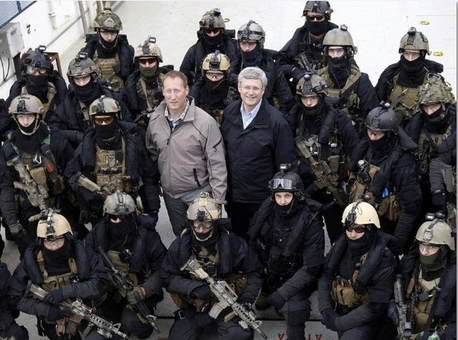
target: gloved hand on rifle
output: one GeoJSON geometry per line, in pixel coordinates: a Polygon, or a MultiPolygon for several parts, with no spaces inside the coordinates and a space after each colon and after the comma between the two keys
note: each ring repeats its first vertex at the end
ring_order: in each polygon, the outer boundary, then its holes
{"type": "Polygon", "coordinates": [[[17,239],[24,237],[27,233],[26,231],[20,222],[17,222],[9,226],[10,232],[13,237],[17,239]]]}
{"type": "Polygon", "coordinates": [[[200,286],[191,291],[190,296],[192,298],[202,300],[206,302],[209,302],[214,295],[213,295],[209,286],[210,285],[205,284],[205,285],[200,286]]]}
{"type": "Polygon", "coordinates": [[[44,298],[43,301],[50,304],[58,306],[65,298],[62,289],[58,289],[48,292],[47,294],[44,298]]]}
{"type": "Polygon", "coordinates": [[[127,301],[130,305],[134,305],[145,299],[146,295],[146,293],[143,287],[141,286],[135,286],[133,290],[127,293],[127,296],[126,294],[127,301]]]}

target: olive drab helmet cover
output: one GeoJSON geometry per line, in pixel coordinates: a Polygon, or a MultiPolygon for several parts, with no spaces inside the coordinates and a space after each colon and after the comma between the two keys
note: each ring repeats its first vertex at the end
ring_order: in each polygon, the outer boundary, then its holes
{"type": "Polygon", "coordinates": [[[211,53],[207,55],[204,59],[202,63],[202,69],[205,71],[214,70],[218,70],[224,72],[226,72],[230,67],[230,59],[226,55],[219,52],[219,50],[217,50],[213,53],[211,53]]]}
{"type": "Polygon", "coordinates": [[[147,57],[151,58],[152,57],[156,58],[159,62],[163,62],[163,59],[161,50],[157,44],[156,43],[156,38],[154,37],[148,37],[148,39],[143,42],[144,43],[138,45],[135,50],[135,52],[134,59],[137,60],[138,58],[147,57]]]}
{"type": "Polygon", "coordinates": [[[301,95],[316,94],[324,96],[327,96],[328,92],[327,90],[328,86],[324,80],[321,77],[314,73],[306,73],[298,82],[296,86],[296,94],[301,95]]]}
{"type": "Polygon", "coordinates": [[[366,127],[374,131],[382,132],[386,132],[390,131],[394,133],[394,134],[398,134],[400,121],[394,110],[393,110],[388,102],[381,102],[379,106],[371,110],[368,114],[366,118],[365,123],[366,127]]]}
{"type": "Polygon", "coordinates": [[[222,214],[221,207],[214,199],[210,197],[209,193],[205,192],[200,194],[200,197],[194,200],[188,207],[186,215],[188,220],[193,221],[197,220],[201,222],[206,221],[215,221],[220,219],[222,214]]]}
{"type": "Polygon", "coordinates": [[[123,28],[122,23],[118,15],[112,12],[110,8],[105,8],[100,12],[98,13],[94,19],[93,26],[96,31],[99,29],[103,29],[107,31],[121,31],[123,28]]]}
{"type": "Polygon", "coordinates": [[[264,47],[265,36],[265,32],[261,25],[252,20],[249,21],[249,22],[241,26],[237,32],[237,38],[238,42],[255,42],[259,45],[261,49],[264,47]]]}
{"type": "Polygon", "coordinates": [[[324,48],[326,53],[329,46],[341,46],[346,48],[346,54],[352,56],[356,54],[358,50],[354,44],[353,39],[346,25],[342,25],[338,28],[335,28],[327,32],[324,38],[323,43],[324,48]]]}
{"type": "Polygon", "coordinates": [[[23,94],[18,96],[13,99],[9,107],[8,112],[12,115],[23,135],[31,135],[35,133],[39,127],[43,116],[45,111],[44,107],[40,100],[36,97],[32,95],[27,94],[23,94]],[[17,119],[17,115],[34,115],[36,116],[32,130],[24,131],[17,119]]]}
{"type": "Polygon", "coordinates": [[[419,91],[417,100],[419,105],[428,105],[437,103],[446,104],[455,104],[456,102],[454,95],[453,95],[451,86],[445,82],[444,78],[440,74],[429,74],[425,83],[421,86],[419,91]]]}
{"type": "Polygon", "coordinates": [[[94,116],[98,115],[100,116],[113,115],[119,116],[121,109],[121,108],[118,102],[114,99],[109,97],[103,96],[101,96],[101,97],[93,101],[89,108],[89,114],[90,116],[94,116]]]}
{"type": "Polygon", "coordinates": [[[293,193],[298,200],[302,201],[306,198],[304,192],[305,190],[303,182],[298,174],[292,171],[288,171],[290,168],[290,164],[281,164],[280,167],[281,170],[275,174],[273,178],[269,182],[269,188],[272,195],[273,200],[276,192],[289,192],[293,193]]]}
{"type": "Polygon", "coordinates": [[[403,53],[404,49],[413,50],[419,50],[424,52],[424,54],[431,54],[429,47],[429,42],[426,36],[422,32],[418,32],[415,27],[411,27],[405,35],[401,39],[399,49],[399,53],[403,53]]]}
{"type": "Polygon", "coordinates": [[[326,20],[330,21],[331,17],[331,13],[334,11],[331,8],[330,3],[327,1],[307,1],[303,10],[303,16],[307,16],[307,15],[309,11],[315,13],[321,13],[325,15],[326,20]]]}
{"type": "Polygon", "coordinates": [[[208,11],[204,14],[199,22],[200,29],[210,29],[219,28],[223,30],[226,28],[224,19],[221,15],[221,12],[219,8],[215,8],[209,11],[208,11]]]}
{"type": "Polygon", "coordinates": [[[52,72],[53,70],[52,60],[47,53],[45,53],[46,49],[46,45],[40,45],[33,51],[27,52],[23,57],[23,72],[26,72],[26,68],[29,66],[42,68],[46,69],[48,74],[52,72]]]}
{"type": "Polygon", "coordinates": [[[55,212],[50,209],[48,209],[46,216],[40,220],[37,226],[37,237],[43,239],[55,239],[63,236],[67,234],[73,234],[71,227],[67,219],[62,215],[55,212]]]}
{"type": "Polygon", "coordinates": [[[119,216],[128,215],[136,212],[136,204],[131,196],[118,190],[116,192],[110,195],[105,199],[103,207],[103,215],[112,215],[119,216]]]}
{"type": "Polygon", "coordinates": [[[423,223],[418,230],[416,234],[416,239],[418,242],[435,245],[439,246],[444,245],[448,246],[452,251],[455,250],[455,246],[454,235],[452,229],[443,219],[439,218],[434,218],[433,221],[429,220],[423,223]]]}
{"type": "Polygon", "coordinates": [[[361,225],[374,224],[379,230],[381,227],[380,221],[376,209],[370,204],[361,200],[357,200],[359,201],[352,203],[345,208],[342,217],[341,221],[342,225],[346,226],[361,225]]]}
{"type": "Polygon", "coordinates": [[[98,80],[101,76],[101,72],[95,63],[89,58],[87,53],[80,51],[77,55],[70,63],[68,69],[67,76],[71,84],[74,82],[74,78],[82,78],[88,76],[92,76],[93,80],[98,80]]]}

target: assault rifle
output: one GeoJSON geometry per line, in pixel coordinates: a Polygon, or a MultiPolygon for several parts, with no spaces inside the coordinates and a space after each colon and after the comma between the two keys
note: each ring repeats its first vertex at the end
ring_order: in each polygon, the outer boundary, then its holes
{"type": "Polygon", "coordinates": [[[398,274],[395,281],[394,286],[394,296],[397,310],[398,314],[397,331],[399,340],[410,339],[412,334],[411,322],[407,321],[407,306],[405,302],[402,286],[402,275],[398,274]]]}
{"type": "Polygon", "coordinates": [[[303,53],[298,54],[294,59],[301,68],[302,69],[307,72],[317,73],[314,67],[307,58],[305,52],[301,52],[303,53]]]}
{"type": "MultiPolygon", "coordinates": [[[[84,319],[89,323],[89,327],[94,326],[98,328],[97,332],[107,338],[111,337],[113,333],[123,339],[128,339],[127,335],[119,330],[121,324],[114,324],[93,313],[92,309],[86,305],[79,299],[78,299],[71,303],[64,301],[59,304],[59,309],[76,317],[71,321],[79,322],[84,319]]],[[[48,292],[40,287],[30,282],[27,294],[30,294],[40,300],[44,299],[48,292]]]]}
{"type": "Polygon", "coordinates": [[[96,194],[105,199],[107,196],[111,194],[111,193],[106,187],[100,186],[96,183],[91,180],[81,173],[78,178],[78,186],[84,187],[85,188],[91,192],[96,194]]]}
{"type": "MultiPolygon", "coordinates": [[[[16,189],[22,190],[26,193],[27,197],[30,202],[32,206],[39,208],[41,212],[45,211],[48,208],[45,200],[50,197],[46,189],[43,185],[37,183],[31,176],[29,172],[25,166],[19,155],[6,162],[7,166],[13,166],[18,173],[21,180],[21,182],[16,181],[15,180],[13,184],[16,189]]],[[[29,217],[29,221],[34,221],[39,219],[42,213],[29,217]]]]}
{"type": "Polygon", "coordinates": [[[342,207],[346,207],[348,200],[343,191],[338,189],[337,187],[339,179],[337,174],[332,174],[328,164],[324,160],[316,161],[312,155],[306,143],[306,140],[302,137],[296,137],[295,142],[296,150],[303,161],[309,165],[316,178],[316,179],[306,190],[306,194],[311,194],[325,187],[332,195],[337,204],[342,207]]]}
{"type": "Polygon", "coordinates": [[[202,267],[195,257],[193,255],[180,270],[182,271],[187,270],[193,273],[198,278],[201,280],[205,280],[209,285],[210,289],[219,301],[210,309],[209,313],[210,317],[216,319],[221,312],[227,307],[231,307],[233,312],[228,314],[224,319],[225,323],[229,321],[237,315],[240,319],[239,324],[245,329],[251,328],[256,331],[265,339],[267,339],[267,335],[259,328],[262,322],[256,319],[255,313],[251,310],[245,309],[243,305],[237,302],[237,295],[226,281],[216,281],[211,277],[208,274],[202,267]]]}
{"type": "MultiPolygon", "coordinates": [[[[134,291],[134,282],[130,279],[128,275],[122,271],[117,269],[112,262],[105,252],[102,247],[99,246],[96,250],[101,256],[105,265],[111,272],[111,276],[114,283],[116,287],[118,292],[122,298],[125,298],[128,292],[134,291]]],[[[159,329],[155,323],[157,317],[151,313],[144,301],[140,301],[134,305],[129,305],[136,314],[139,319],[144,323],[149,323],[153,327],[155,331],[159,334],[161,333],[159,329]]],[[[139,294],[137,291],[133,294],[139,294]]]]}

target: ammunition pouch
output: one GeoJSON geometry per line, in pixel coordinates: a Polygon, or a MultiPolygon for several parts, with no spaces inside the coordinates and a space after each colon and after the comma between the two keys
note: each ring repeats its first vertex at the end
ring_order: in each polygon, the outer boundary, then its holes
{"type": "Polygon", "coordinates": [[[366,290],[362,296],[356,293],[352,284],[350,280],[346,280],[339,276],[337,276],[332,282],[331,296],[336,303],[341,306],[345,309],[351,310],[360,306],[368,301],[368,293],[366,290]]]}

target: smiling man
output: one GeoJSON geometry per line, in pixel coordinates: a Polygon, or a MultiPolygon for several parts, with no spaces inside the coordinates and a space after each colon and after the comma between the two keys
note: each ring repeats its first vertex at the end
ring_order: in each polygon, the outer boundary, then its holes
{"type": "Polygon", "coordinates": [[[226,148],[226,157],[228,168],[228,203],[226,209],[232,221],[234,232],[244,238],[249,227],[249,221],[265,199],[269,196],[268,182],[280,168],[280,164],[292,164],[294,171],[297,164],[295,153],[292,133],[286,120],[280,112],[272,106],[263,97],[267,84],[267,77],[262,69],[255,67],[247,67],[241,71],[238,77],[238,89],[242,100],[235,101],[224,110],[221,128],[226,148]]]}

